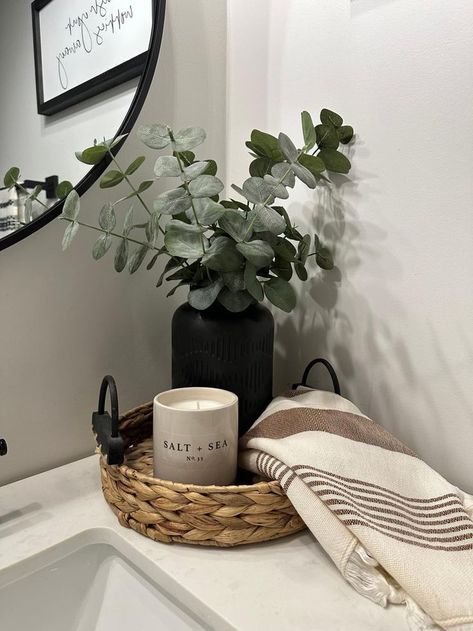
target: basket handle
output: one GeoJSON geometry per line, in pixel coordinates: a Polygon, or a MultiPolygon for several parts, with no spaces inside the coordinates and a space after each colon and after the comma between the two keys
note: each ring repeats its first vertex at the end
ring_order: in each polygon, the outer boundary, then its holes
{"type": "Polygon", "coordinates": [[[94,412],[92,416],[92,426],[97,442],[102,454],[106,456],[108,465],[122,464],[124,460],[124,442],[119,433],[119,413],[117,387],[114,378],[108,375],[103,378],[101,385],[99,396],[98,411],[94,412]],[[109,390],[111,415],[105,411],[105,401],[107,392],[109,390]]]}
{"type": "Polygon", "coordinates": [[[325,366],[331,377],[334,391],[336,395],[341,395],[341,391],[339,381],[335,371],[333,367],[326,359],[322,358],[316,358],[309,363],[304,370],[301,382],[293,384],[292,388],[296,389],[300,386],[309,387],[307,383],[308,378],[310,372],[314,365],[319,363],[325,366]]]}

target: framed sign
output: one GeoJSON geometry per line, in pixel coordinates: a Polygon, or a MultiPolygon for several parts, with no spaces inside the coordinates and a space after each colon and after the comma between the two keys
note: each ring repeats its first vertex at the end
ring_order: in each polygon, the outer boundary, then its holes
{"type": "Polygon", "coordinates": [[[38,114],[51,115],[141,74],[145,66],[153,24],[154,1],[150,0],[35,0],[32,5],[33,33],[38,114]]]}

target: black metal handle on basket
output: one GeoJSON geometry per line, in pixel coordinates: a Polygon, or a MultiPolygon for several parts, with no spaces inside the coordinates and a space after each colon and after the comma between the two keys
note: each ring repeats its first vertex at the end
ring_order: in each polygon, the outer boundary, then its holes
{"type": "Polygon", "coordinates": [[[108,375],[103,378],[100,389],[98,411],[93,413],[92,418],[92,427],[95,434],[97,443],[100,448],[101,452],[107,459],[108,465],[122,464],[124,459],[124,442],[119,433],[119,414],[117,389],[115,381],[112,376],[108,375]],[[107,391],[108,390],[110,394],[110,400],[111,414],[105,411],[105,402],[107,391]]]}
{"type": "Polygon", "coordinates": [[[338,378],[334,369],[330,363],[326,359],[320,358],[316,358],[309,363],[306,367],[303,374],[301,382],[293,384],[293,389],[297,389],[297,387],[302,386],[309,387],[307,383],[308,378],[310,372],[314,365],[319,363],[325,366],[329,373],[332,380],[333,387],[334,391],[337,395],[341,395],[341,391],[338,378]]]}

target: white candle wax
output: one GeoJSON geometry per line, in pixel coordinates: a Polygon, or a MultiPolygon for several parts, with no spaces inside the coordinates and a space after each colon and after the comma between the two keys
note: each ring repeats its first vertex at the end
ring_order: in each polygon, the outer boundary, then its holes
{"type": "Polygon", "coordinates": [[[205,410],[214,409],[222,406],[222,403],[214,400],[208,399],[191,399],[187,400],[178,401],[168,404],[171,408],[175,409],[186,410],[205,410]]]}

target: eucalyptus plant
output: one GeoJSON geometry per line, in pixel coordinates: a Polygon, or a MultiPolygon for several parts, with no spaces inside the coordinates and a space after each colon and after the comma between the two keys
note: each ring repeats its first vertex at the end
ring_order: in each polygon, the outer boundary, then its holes
{"type": "MultiPolygon", "coordinates": [[[[252,158],[248,177],[241,186],[231,185],[238,198],[220,199],[225,184],[217,177],[217,164],[212,160],[197,160],[194,150],[205,141],[206,133],[201,127],[189,127],[176,132],[168,125],[158,124],[139,127],[139,139],[150,149],[167,153],[156,158],[153,177],[134,185],[131,176],[141,168],[147,158],[140,156],[124,169],[120,166],[113,150],[124,137],[98,143],[76,154],[79,160],[90,165],[98,164],[108,155],[114,165],[100,180],[100,188],[109,189],[126,181],[130,189],[129,194],[105,203],[98,214],[98,226],[79,220],[80,198],[69,182],[61,183],[61,194],[67,194],[61,217],[67,224],[63,239],[63,250],[69,246],[81,226],[101,233],[91,251],[95,260],[101,259],[115,243],[114,267],[118,273],[126,269],[133,275],[146,261],[148,270],[152,270],[162,254],[168,258],[155,286],[175,281],[168,297],[182,286],[188,287],[188,301],[194,309],[205,310],[217,301],[231,312],[241,312],[253,303],[264,301],[265,297],[275,306],[286,312],[292,311],[296,304],[296,294],[290,282],[294,272],[303,282],[308,279],[306,264],[309,257],[313,257],[320,268],[330,270],[333,266],[332,254],[317,235],[303,234],[292,222],[281,201],[289,198],[289,192],[298,180],[311,189],[324,182],[330,182],[329,173],[348,173],[351,167],[350,160],[338,149],[353,140],[353,127],[344,124],[341,115],[324,108],[320,114],[320,123],[315,126],[309,112],[301,113],[303,145],[299,150],[287,135],[281,132],[278,137],[255,129],[246,145],[252,158]],[[173,178],[175,186],[157,195],[150,205],[142,194],[162,178],[173,178]],[[146,214],[144,221],[134,218],[137,203],[146,214]],[[118,229],[118,208],[125,204],[127,209],[118,229]]],[[[10,186],[19,182],[19,169],[12,168],[5,177],[5,185],[10,186]]],[[[36,199],[39,191],[35,191],[27,199],[36,199]]]]}

